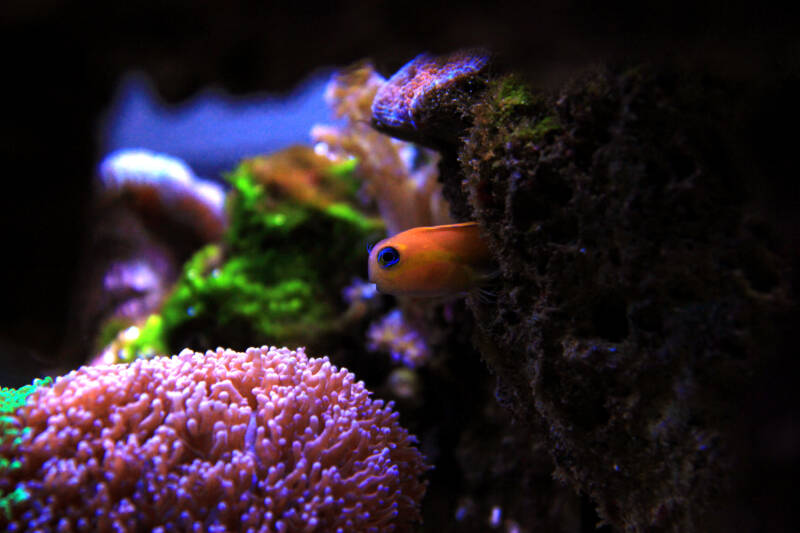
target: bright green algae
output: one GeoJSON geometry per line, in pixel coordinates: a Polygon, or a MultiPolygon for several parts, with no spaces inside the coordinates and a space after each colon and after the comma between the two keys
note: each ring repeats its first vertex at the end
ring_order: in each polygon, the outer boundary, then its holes
{"type": "Polygon", "coordinates": [[[295,198],[255,174],[247,160],[226,177],[232,188],[227,205],[230,223],[223,242],[202,248],[184,265],[182,275],[158,315],[150,315],[134,341],[122,348],[121,360],[163,353],[174,353],[187,346],[196,349],[211,349],[221,345],[240,349],[257,344],[287,345],[308,344],[337,330],[344,307],[340,294],[342,288],[363,271],[365,243],[380,239],[384,230],[382,220],[364,215],[355,205],[356,181],[353,174],[357,162],[351,160],[337,165],[328,165],[320,179],[320,187],[330,202],[305,201],[295,198]]]}
{"type": "MultiPolygon", "coordinates": [[[[16,470],[21,466],[18,460],[14,459],[9,460],[7,456],[9,451],[21,443],[21,437],[29,428],[20,429],[19,424],[14,414],[17,409],[25,405],[27,398],[39,388],[52,385],[53,381],[49,376],[43,379],[37,379],[30,385],[26,385],[18,389],[4,387],[0,388],[0,449],[3,453],[0,457],[0,480],[4,477],[5,472],[16,470]]],[[[11,513],[11,508],[14,504],[25,500],[28,496],[27,492],[20,486],[5,494],[0,488],[0,509],[8,519],[11,513]]]]}
{"type": "Polygon", "coordinates": [[[510,140],[525,142],[531,142],[536,144],[544,142],[549,134],[557,132],[563,129],[558,118],[549,111],[545,97],[532,93],[525,83],[513,75],[510,75],[491,82],[483,105],[489,109],[485,114],[490,117],[487,126],[506,132],[510,140]]]}

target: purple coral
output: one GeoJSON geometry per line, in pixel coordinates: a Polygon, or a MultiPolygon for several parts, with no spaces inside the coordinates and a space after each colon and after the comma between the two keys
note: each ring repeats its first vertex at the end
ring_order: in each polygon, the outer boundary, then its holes
{"type": "Polygon", "coordinates": [[[400,309],[395,309],[377,322],[371,325],[367,333],[368,341],[367,346],[370,351],[384,351],[389,353],[394,361],[405,365],[411,368],[422,366],[430,357],[430,352],[428,347],[421,335],[407,323],[400,309]]]}
{"type": "Polygon", "coordinates": [[[462,83],[471,81],[489,65],[489,55],[483,50],[469,50],[455,53],[447,56],[437,57],[427,54],[421,54],[406,64],[389,79],[377,92],[372,104],[372,123],[375,128],[401,138],[417,130],[428,130],[430,125],[424,124],[427,105],[435,100],[438,108],[442,107],[439,96],[462,83]]]}
{"type": "Polygon", "coordinates": [[[349,304],[360,301],[367,301],[375,299],[380,294],[377,289],[374,283],[369,283],[358,277],[353,277],[349,286],[345,287],[342,291],[342,295],[345,301],[349,304]]]}
{"type": "Polygon", "coordinates": [[[111,531],[363,531],[406,530],[420,517],[418,507],[426,486],[419,478],[426,468],[407,431],[400,427],[393,406],[374,399],[352,373],[331,365],[327,358],[309,358],[302,352],[264,347],[241,353],[220,349],[202,354],[185,350],[178,356],[137,361],[129,365],[84,367],[58,379],[53,387],[40,390],[16,413],[20,425],[31,428],[15,450],[3,449],[0,457],[20,460],[21,467],[0,480],[0,490],[23,488],[30,498],[16,506],[11,521],[3,524],[8,530],[111,531]]]}

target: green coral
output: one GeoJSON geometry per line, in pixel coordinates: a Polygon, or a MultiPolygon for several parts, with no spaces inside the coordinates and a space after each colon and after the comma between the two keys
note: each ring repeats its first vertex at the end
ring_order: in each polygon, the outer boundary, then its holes
{"type": "Polygon", "coordinates": [[[364,215],[350,203],[357,191],[352,173],[357,163],[352,160],[328,167],[321,175],[325,187],[339,191],[340,198],[324,205],[310,205],[285,194],[274,194],[271,184],[260,182],[246,161],[226,177],[232,188],[227,206],[231,220],[223,244],[207,246],[197,252],[184,266],[180,280],[158,314],[149,318],[136,339],[122,349],[122,359],[127,360],[152,354],[175,352],[187,346],[204,350],[222,345],[242,348],[260,343],[284,345],[306,343],[335,329],[342,305],[340,291],[364,266],[364,244],[382,235],[383,223],[378,219],[364,215]]]}
{"type": "MultiPolygon", "coordinates": [[[[4,387],[0,388],[0,448],[4,450],[4,455],[0,457],[0,477],[6,471],[12,471],[18,469],[21,465],[19,461],[15,459],[9,460],[6,456],[9,451],[21,443],[21,438],[30,428],[20,429],[18,422],[14,414],[17,409],[25,405],[27,398],[39,388],[52,385],[53,381],[50,376],[43,379],[35,379],[31,385],[26,385],[18,389],[4,387]]],[[[27,492],[22,487],[18,487],[6,495],[0,490],[0,509],[10,519],[11,507],[15,504],[25,500],[28,496],[27,492]]]]}

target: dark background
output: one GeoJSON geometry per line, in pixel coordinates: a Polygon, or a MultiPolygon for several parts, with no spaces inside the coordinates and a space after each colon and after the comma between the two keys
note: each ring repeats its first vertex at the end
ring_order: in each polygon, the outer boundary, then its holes
{"type": "MultiPolygon", "coordinates": [[[[296,2],[278,8],[270,2],[176,1],[105,2],[53,0],[5,1],[0,9],[0,48],[2,52],[4,108],[0,129],[0,146],[4,191],[0,198],[4,238],[2,258],[4,280],[0,310],[0,366],[4,385],[19,386],[58,361],[64,351],[81,254],[87,240],[92,179],[98,156],[97,122],[109,104],[120,75],[134,68],[148,72],[165,101],[177,103],[213,83],[239,95],[255,91],[286,92],[318,67],[344,66],[369,56],[386,75],[423,50],[441,54],[465,46],[484,45],[497,54],[498,65],[523,73],[537,86],[556,86],[573,72],[593,62],[639,60],[680,63],[749,85],[796,73],[799,55],[795,13],[744,3],[695,4],[662,1],[657,3],[561,2],[489,5],[464,2],[434,6],[405,2],[346,2],[324,5],[296,2]]],[[[795,148],[794,135],[758,136],[765,155],[772,159],[776,175],[794,175],[789,155],[795,148]]],[[[777,131],[798,115],[777,102],[764,117],[764,131],[777,131]]],[[[777,194],[783,209],[792,209],[797,186],[787,178],[790,194],[777,194]]]]}

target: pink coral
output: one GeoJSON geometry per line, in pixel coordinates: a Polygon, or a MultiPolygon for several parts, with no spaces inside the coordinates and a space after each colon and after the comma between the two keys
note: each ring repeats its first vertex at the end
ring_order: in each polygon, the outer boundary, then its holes
{"type": "Polygon", "coordinates": [[[328,85],[326,99],[337,117],[346,119],[344,125],[339,127],[317,125],[312,129],[311,136],[317,144],[316,150],[336,160],[345,160],[353,156],[358,160],[357,175],[364,180],[363,192],[375,201],[391,235],[413,227],[451,223],[448,206],[441,193],[441,185],[437,182],[439,154],[431,150],[391,138],[374,130],[370,125],[372,101],[377,91],[385,82],[370,65],[363,64],[346,70],[334,75],[328,85]]]}
{"type": "Polygon", "coordinates": [[[99,166],[99,175],[103,202],[108,203],[115,199],[121,199],[136,211],[154,227],[164,226],[166,222],[179,225],[184,231],[196,233],[205,242],[217,241],[221,238],[227,224],[224,208],[225,191],[218,183],[198,178],[183,161],[177,158],[140,149],[117,151],[107,156],[99,166]]]}
{"type": "Polygon", "coordinates": [[[338,369],[325,358],[308,358],[300,348],[296,351],[264,347],[240,353],[221,349],[203,354],[185,350],[178,356],[136,361],[129,365],[84,367],[58,379],[53,387],[37,391],[16,416],[19,424],[30,428],[17,448],[0,454],[20,461],[22,466],[0,482],[0,489],[23,488],[30,498],[16,506],[8,530],[109,531],[363,531],[406,530],[420,517],[418,507],[426,486],[419,478],[426,468],[407,431],[399,427],[393,405],[370,399],[370,392],[345,369],[338,369]]]}

